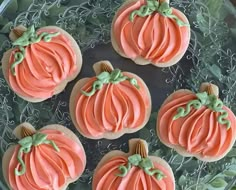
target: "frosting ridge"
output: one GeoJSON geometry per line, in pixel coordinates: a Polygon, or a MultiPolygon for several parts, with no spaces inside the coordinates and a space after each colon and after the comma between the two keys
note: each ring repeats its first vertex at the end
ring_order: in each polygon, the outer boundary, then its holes
{"type": "MultiPolygon", "coordinates": [[[[147,15],[145,18],[143,17],[136,16],[132,23],[130,20],[130,14],[134,11],[138,9],[146,4],[146,0],[139,0],[139,1],[130,3],[119,10],[115,19],[113,28],[114,37],[119,48],[123,54],[127,57],[133,59],[139,58],[140,56],[146,59],[155,64],[159,63],[163,63],[170,61],[174,57],[179,54],[183,52],[187,49],[189,42],[189,27],[183,26],[179,26],[175,19],[169,18],[164,16],[157,12],[152,13],[151,15],[147,15]]],[[[176,9],[172,8],[172,15],[178,17],[182,22],[183,18],[182,13],[176,9]]]]}
{"type": "Polygon", "coordinates": [[[109,190],[118,189],[122,190],[126,189],[133,190],[141,190],[145,189],[152,190],[167,190],[174,189],[174,183],[171,179],[169,172],[169,171],[162,166],[155,162],[153,162],[155,169],[157,169],[163,172],[166,177],[161,180],[157,180],[154,176],[147,175],[143,170],[137,167],[132,167],[129,172],[125,177],[120,177],[116,175],[119,171],[118,166],[122,165],[125,166],[127,165],[128,161],[127,157],[123,156],[115,156],[117,157],[111,159],[105,164],[99,168],[94,177],[93,182],[93,190],[109,190]]]}
{"type": "MultiPolygon", "coordinates": [[[[135,77],[140,88],[138,89],[127,80],[114,84],[110,83],[105,85],[92,96],[86,96],[79,92],[75,100],[76,105],[74,110],[76,122],[82,132],[87,136],[97,137],[102,135],[105,132],[119,132],[126,128],[133,129],[141,126],[144,122],[146,120],[147,110],[151,105],[149,98],[149,93],[143,83],[139,78],[135,77]]],[[[87,83],[80,89],[86,92],[91,91],[91,87],[97,77],[92,78],[88,79],[87,83]]],[[[123,71],[123,75],[132,78],[135,76],[123,71]]]]}
{"type": "Polygon", "coordinates": [[[62,132],[55,130],[41,130],[40,132],[47,135],[47,139],[54,141],[60,150],[58,153],[51,145],[47,144],[42,144],[31,148],[31,152],[23,155],[22,158],[26,166],[26,170],[24,174],[20,176],[15,175],[14,172],[15,168],[19,170],[20,165],[17,159],[17,154],[20,147],[19,144],[15,149],[13,155],[10,160],[8,168],[8,180],[11,187],[16,190],[19,189],[24,189],[27,187],[31,190],[41,190],[52,189],[57,190],[66,185],[67,181],[76,179],[83,171],[85,167],[86,158],[83,149],[75,142],[69,138],[65,136],[62,132]]]}
{"type": "Polygon", "coordinates": [[[235,117],[231,110],[225,106],[221,107],[225,111],[229,113],[226,119],[231,121],[231,127],[227,129],[224,124],[219,123],[218,119],[221,113],[213,111],[213,110],[206,106],[202,106],[198,109],[191,107],[188,117],[182,117],[175,120],[173,119],[176,114],[179,107],[185,107],[191,101],[197,99],[196,95],[190,91],[176,91],[172,96],[171,100],[165,102],[161,108],[158,115],[157,128],[158,133],[161,140],[165,143],[172,147],[175,146],[179,146],[183,148],[188,152],[195,155],[203,157],[219,157],[223,154],[225,154],[232,143],[233,139],[236,134],[236,126],[235,117]]]}
{"type": "MultiPolygon", "coordinates": [[[[75,73],[77,69],[76,62],[76,55],[73,49],[72,49],[70,41],[64,35],[60,34],[52,38],[50,42],[46,42],[42,40],[37,43],[31,44],[25,47],[25,57],[20,64],[19,64],[14,67],[16,76],[12,75],[10,67],[9,69],[8,76],[9,82],[14,91],[16,91],[19,95],[32,98],[38,98],[42,99],[51,97],[54,93],[56,87],[68,77],[75,73]]],[[[9,61],[10,66],[14,61],[14,55],[21,50],[15,48],[11,53],[9,61]]],[[[45,32],[53,33],[58,31],[47,29],[42,29],[37,32],[39,35],[45,32]]]]}

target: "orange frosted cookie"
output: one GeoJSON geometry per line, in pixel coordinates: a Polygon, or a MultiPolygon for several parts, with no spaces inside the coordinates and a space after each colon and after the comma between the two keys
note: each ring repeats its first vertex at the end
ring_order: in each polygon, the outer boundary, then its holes
{"type": "Polygon", "coordinates": [[[49,98],[63,91],[68,82],[72,80],[77,76],[81,69],[82,63],[82,58],[79,46],[70,34],[58,27],[52,26],[43,27],[35,31],[34,26],[32,26],[27,29],[21,25],[11,31],[10,37],[13,42],[13,48],[4,53],[2,60],[3,74],[8,84],[17,95],[26,100],[32,102],[39,102],[49,98]]]}
{"type": "Polygon", "coordinates": [[[126,1],[117,12],[113,20],[111,32],[111,39],[114,49],[122,56],[133,60],[136,64],[145,65],[151,63],[156,66],[161,67],[168,67],[178,62],[182,58],[188,47],[190,39],[190,28],[188,20],[182,12],[174,8],[169,7],[169,1],[149,0],[126,0],[126,1]]]}
{"type": "Polygon", "coordinates": [[[86,156],[82,145],[74,133],[68,129],[60,125],[48,125],[37,131],[28,123],[22,123],[14,131],[14,133],[19,140],[18,145],[11,146],[4,154],[2,164],[4,177],[10,189],[19,190],[46,190],[50,189],[57,190],[65,190],[69,184],[77,180],[84,171],[86,163],[86,156]]]}
{"type": "Polygon", "coordinates": [[[233,112],[226,106],[223,103],[218,97],[219,91],[218,87],[212,84],[206,83],[201,84],[200,93],[195,93],[189,90],[178,90],[169,96],[162,105],[158,114],[157,123],[157,134],[162,142],[169,147],[174,148],[179,153],[184,156],[194,156],[203,161],[216,161],[224,157],[230,150],[235,142],[236,134],[236,118],[233,112]]]}
{"type": "Polygon", "coordinates": [[[107,61],[101,61],[93,65],[96,73],[95,77],[81,79],[77,82],[72,91],[70,99],[70,112],[72,120],[75,126],[83,136],[93,139],[102,139],[100,138],[114,139],[119,137],[126,133],[132,133],[141,129],[147,122],[149,118],[151,110],[151,99],[149,91],[146,85],[141,78],[134,74],[129,72],[122,72],[118,69],[113,69],[112,65],[107,61]]]}
{"type": "Polygon", "coordinates": [[[93,178],[92,190],[137,190],[141,189],[152,190],[175,190],[175,181],[173,173],[171,168],[166,161],[160,158],[148,155],[148,149],[146,141],[139,139],[131,139],[129,142],[129,146],[130,150],[128,154],[121,151],[112,151],[105,155],[99,163],[95,170],[93,178]]]}

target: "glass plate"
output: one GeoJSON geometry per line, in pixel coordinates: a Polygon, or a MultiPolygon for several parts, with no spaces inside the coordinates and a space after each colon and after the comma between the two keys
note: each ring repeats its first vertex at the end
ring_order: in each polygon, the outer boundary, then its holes
{"type": "MultiPolygon", "coordinates": [[[[191,23],[191,41],[187,52],[177,65],[163,69],[152,66],[137,66],[129,60],[121,57],[115,53],[110,42],[110,28],[112,19],[116,11],[123,2],[119,0],[32,0],[3,0],[0,6],[0,55],[12,46],[7,36],[11,28],[20,24],[27,26],[33,24],[37,27],[49,25],[56,25],[68,31],[78,42],[83,52],[83,68],[78,77],[66,87],[62,93],[42,103],[29,103],[16,96],[8,87],[1,72],[0,76],[0,160],[3,154],[10,145],[17,142],[12,133],[15,126],[25,121],[29,122],[38,129],[48,124],[59,123],[73,130],[80,139],[86,151],[87,159],[86,169],[80,179],[67,188],[71,190],[76,189],[86,190],[91,189],[91,183],[94,169],[102,157],[111,150],[128,150],[127,143],[130,138],[137,137],[145,139],[149,144],[150,154],[161,157],[169,162],[175,174],[177,190],[211,190],[236,189],[236,147],[223,159],[214,163],[208,163],[200,161],[195,158],[185,158],[179,155],[173,150],[163,145],[156,136],[155,127],[157,113],[160,106],[167,96],[175,90],[181,88],[188,88],[196,91],[201,83],[206,81],[216,83],[221,89],[220,97],[236,114],[236,18],[235,1],[223,0],[172,0],[170,5],[183,11],[191,23]],[[100,60],[109,60],[115,67],[138,74],[145,81],[149,88],[152,96],[152,115],[146,127],[136,133],[123,136],[116,140],[90,140],[83,137],[75,130],[70,118],[68,106],[69,97],[74,84],[79,78],[93,76],[92,64],[100,60]]],[[[7,189],[2,173],[0,171],[0,185],[1,189],[7,189]]]]}

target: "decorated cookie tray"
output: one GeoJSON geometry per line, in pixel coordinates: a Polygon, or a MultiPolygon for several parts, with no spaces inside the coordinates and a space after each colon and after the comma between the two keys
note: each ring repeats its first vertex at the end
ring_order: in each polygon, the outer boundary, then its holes
{"type": "MultiPolygon", "coordinates": [[[[17,162],[3,160],[3,156],[6,151],[13,148],[18,141],[17,137],[22,138],[20,153],[24,154],[36,144],[45,149],[44,151],[53,157],[52,151],[57,152],[65,150],[69,152],[69,143],[74,145],[77,156],[72,157],[79,165],[76,170],[80,178],[71,171],[71,180],[68,189],[76,189],[89,190],[96,186],[104,190],[104,184],[112,184],[111,190],[116,189],[118,183],[112,183],[113,177],[117,179],[121,188],[128,184],[124,181],[118,181],[126,177],[130,183],[130,189],[135,189],[135,180],[131,177],[138,172],[153,180],[146,182],[140,178],[140,185],[156,184],[163,189],[190,190],[236,190],[236,146],[232,144],[235,139],[236,87],[236,15],[235,1],[225,0],[171,0],[163,5],[157,4],[152,0],[147,0],[148,4],[133,13],[130,19],[140,27],[136,18],[150,17],[155,11],[174,21],[181,27],[186,28],[179,31],[184,38],[180,43],[174,43],[174,49],[182,49],[177,56],[169,54],[174,59],[164,59],[150,54],[152,64],[140,65],[149,63],[143,53],[140,57],[134,58],[138,52],[136,48],[127,50],[120,48],[117,38],[119,31],[110,27],[120,27],[119,18],[126,14],[125,11],[117,15],[118,9],[123,6],[128,10],[138,5],[131,1],[125,3],[119,0],[2,0],[0,7],[0,56],[12,47],[12,36],[8,36],[12,29],[20,25],[28,27],[28,35],[32,37],[20,42],[35,44],[41,33],[36,34],[37,29],[47,26],[56,26],[68,32],[68,34],[57,28],[44,28],[41,32],[50,32],[41,35],[42,43],[36,47],[47,47],[49,42],[60,43],[67,38],[58,37],[57,31],[66,36],[76,49],[78,43],[82,54],[82,68],[78,76],[65,79],[69,82],[66,87],[58,88],[58,93],[47,100],[47,94],[42,94],[43,98],[29,99],[12,85],[10,89],[9,84],[18,84],[14,77],[15,73],[21,75],[17,67],[23,61],[16,58],[12,58],[17,64],[10,69],[11,77],[6,74],[5,57],[3,60],[0,75],[0,164],[4,171],[10,162],[12,169],[17,162]],[[119,89],[125,88],[130,96],[124,95],[130,103],[140,101],[143,106],[134,108],[140,115],[139,128],[122,132],[118,134],[108,133],[87,133],[79,122],[74,110],[78,109],[76,104],[77,96],[81,92],[82,100],[94,95],[98,90],[111,83],[118,84],[119,89]],[[205,124],[215,114],[216,120],[209,121],[209,125],[202,125],[213,134],[214,124],[219,128],[217,133],[222,135],[203,138],[202,142],[208,142],[205,154],[197,152],[199,147],[191,143],[184,138],[179,141],[183,144],[187,144],[189,152],[177,145],[173,146],[176,137],[181,136],[179,128],[183,131],[193,130],[199,126],[195,121],[200,113],[205,124]],[[115,175],[104,176],[104,168],[110,163],[118,164],[113,172],[115,175]],[[83,93],[76,87],[81,87],[85,78],[91,79],[89,87],[83,86],[83,93]],[[167,126],[171,126],[176,136],[168,137],[166,130],[167,126]],[[171,67],[155,67],[160,63],[171,67]],[[175,106],[175,101],[182,102],[182,106],[175,106]],[[92,66],[98,62],[99,67],[95,67],[95,74],[92,66]],[[214,147],[221,147],[216,154],[214,147]],[[168,4],[175,9],[173,12],[169,9],[168,4]],[[15,129],[20,124],[26,122],[31,124],[24,124],[15,129]],[[187,117],[189,127],[185,126],[187,117]],[[36,31],[29,26],[35,26],[36,31]],[[173,122],[167,124],[167,119],[173,122]],[[118,18],[115,22],[112,18],[118,18]],[[70,38],[69,33],[75,41],[70,38]],[[184,91],[178,89],[189,89],[184,91]],[[148,88],[151,96],[150,100],[148,88]],[[108,160],[112,157],[113,161],[108,160]]],[[[8,185],[4,179],[4,172],[0,169],[0,189],[8,189],[8,185]]],[[[14,172],[20,177],[24,172],[24,162],[19,161],[21,166],[14,172]]],[[[122,103],[117,100],[113,107],[113,111],[121,109],[122,103]]],[[[16,29],[14,34],[21,36],[26,29],[16,29]]],[[[138,45],[150,45],[147,37],[143,43],[139,38],[138,45]]],[[[25,45],[20,50],[23,56],[29,51],[25,45]]],[[[74,72],[79,72],[81,64],[81,60],[77,58],[76,62],[78,69],[74,72]]],[[[67,159],[59,158],[66,163],[72,154],[63,153],[67,159]]],[[[159,35],[152,35],[166,43],[176,38],[162,40],[159,35]]],[[[39,160],[30,166],[42,167],[39,160]]],[[[15,176],[11,173],[9,179],[14,181],[15,176]]],[[[120,99],[115,92],[111,97],[120,99]]],[[[81,58],[78,48],[76,55],[81,58]]],[[[64,55],[64,63],[69,58],[64,55]]],[[[71,53],[70,47],[64,46],[71,53]]],[[[36,147],[31,154],[37,152],[36,147]]],[[[57,59],[61,56],[56,52],[57,59]]],[[[127,30],[131,26],[125,25],[127,30]]],[[[89,109],[85,105],[82,109],[89,109]]],[[[126,42],[129,46],[129,37],[126,42]]],[[[161,25],[155,28],[165,27],[161,25]]],[[[135,117],[131,113],[129,117],[135,117]]]]}

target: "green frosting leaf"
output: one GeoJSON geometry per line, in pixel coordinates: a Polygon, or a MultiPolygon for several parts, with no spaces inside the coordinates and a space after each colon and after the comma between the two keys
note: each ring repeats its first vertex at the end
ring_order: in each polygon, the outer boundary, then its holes
{"type": "Polygon", "coordinates": [[[101,89],[102,88],[104,84],[112,83],[113,84],[117,84],[126,80],[130,82],[130,84],[134,86],[138,89],[140,88],[138,84],[137,85],[137,80],[133,78],[129,78],[129,77],[123,75],[121,71],[119,69],[115,69],[110,73],[106,71],[105,71],[101,73],[97,76],[96,75],[97,80],[93,83],[91,91],[87,92],[86,92],[82,90],[81,89],[81,93],[85,95],[86,96],[90,96],[94,95],[96,91],[101,89]]]}
{"type": "Polygon", "coordinates": [[[115,81],[116,80],[120,77],[121,77],[121,71],[119,69],[115,69],[110,75],[111,80],[115,81]]]}
{"type": "Polygon", "coordinates": [[[38,133],[36,134],[34,134],[32,140],[33,138],[33,145],[36,146],[41,144],[47,139],[47,135],[46,134],[38,133]]]}
{"type": "Polygon", "coordinates": [[[136,15],[137,15],[141,17],[145,17],[154,13],[155,12],[157,12],[161,14],[166,17],[170,18],[176,21],[176,23],[180,26],[188,26],[190,25],[183,22],[183,21],[179,19],[176,15],[172,14],[172,8],[170,8],[168,3],[166,2],[159,3],[158,1],[154,0],[147,0],[147,4],[142,6],[141,6],[139,10],[134,10],[130,15],[130,20],[132,23],[134,19],[136,15]]]}
{"type": "Polygon", "coordinates": [[[28,136],[24,138],[19,141],[18,140],[18,144],[22,146],[23,147],[28,147],[30,145],[31,146],[33,141],[31,136],[28,136]]]}
{"type": "Polygon", "coordinates": [[[97,79],[102,80],[109,78],[110,74],[107,72],[103,72],[97,76],[97,79]]]}
{"type": "Polygon", "coordinates": [[[205,104],[203,105],[209,104],[208,100],[208,96],[207,92],[202,92],[204,93],[197,93],[196,95],[199,100],[200,100],[201,104],[205,104]]]}
{"type": "Polygon", "coordinates": [[[145,168],[150,169],[154,167],[152,161],[148,158],[144,158],[140,161],[139,165],[141,168],[145,168]]]}
{"type": "Polygon", "coordinates": [[[142,161],[142,157],[138,154],[134,154],[134,155],[128,157],[128,159],[129,163],[130,163],[135,166],[138,166],[141,161],[142,161]]]}
{"type": "Polygon", "coordinates": [[[187,116],[191,111],[191,107],[193,107],[195,109],[199,109],[203,106],[207,106],[210,109],[216,112],[220,113],[220,114],[217,121],[221,124],[224,125],[226,125],[227,129],[228,130],[231,126],[231,121],[227,119],[228,117],[228,113],[227,111],[223,109],[224,104],[223,103],[219,98],[214,95],[208,95],[207,92],[203,92],[201,93],[197,93],[196,96],[199,99],[191,100],[191,101],[187,103],[186,108],[180,107],[177,109],[177,113],[173,118],[173,120],[175,120],[179,118],[187,116]]]}

